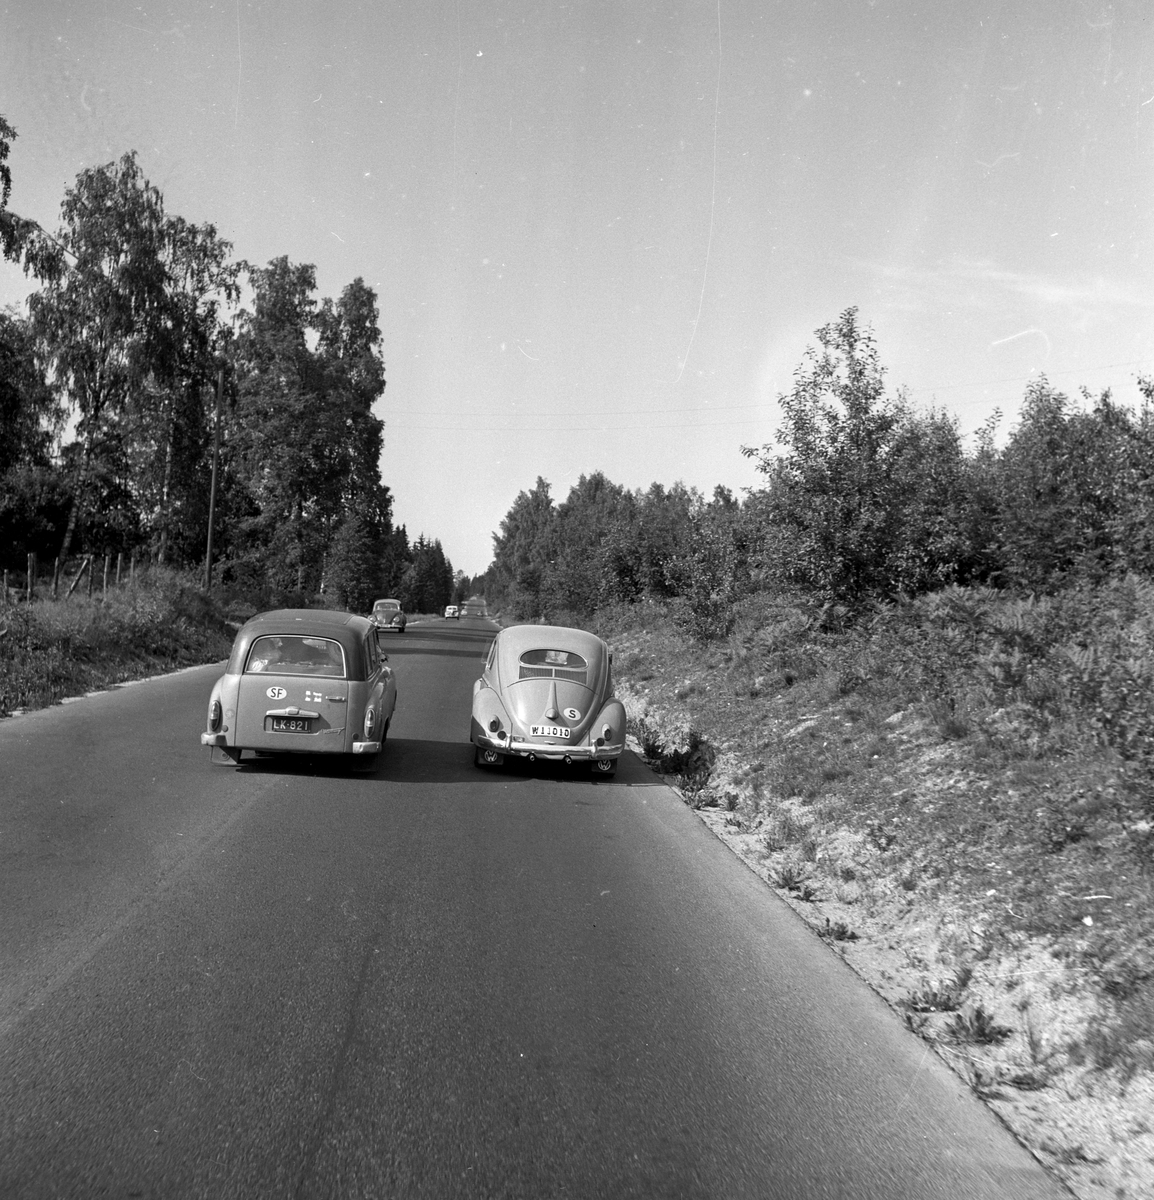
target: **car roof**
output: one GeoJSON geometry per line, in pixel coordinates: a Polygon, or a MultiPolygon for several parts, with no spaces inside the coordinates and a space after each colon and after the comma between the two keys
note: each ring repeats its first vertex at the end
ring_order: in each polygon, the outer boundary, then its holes
{"type": "Polygon", "coordinates": [[[535,649],[556,649],[576,652],[588,660],[591,667],[599,665],[602,658],[608,654],[608,646],[600,637],[588,631],[569,627],[545,625],[515,625],[501,630],[497,636],[498,650],[503,660],[511,664],[526,652],[535,649]]]}
{"type": "Polygon", "coordinates": [[[384,598],[375,601],[373,607],[375,608],[379,606],[392,606],[401,607],[400,600],[393,598],[384,598]]]}
{"type": "Polygon", "coordinates": [[[363,660],[363,643],[367,634],[373,631],[373,625],[366,617],[340,610],[312,609],[280,609],[257,614],[244,624],[236,635],[228,667],[229,673],[237,673],[253,641],[258,637],[284,635],[327,637],[340,643],[345,651],[351,678],[363,678],[366,665],[363,660]]]}
{"type": "Polygon", "coordinates": [[[367,626],[366,619],[348,611],[324,609],[280,609],[257,614],[247,621],[245,627],[260,625],[262,634],[270,631],[264,626],[275,626],[287,633],[299,633],[303,624],[328,632],[337,629],[359,625],[363,627],[357,631],[362,634],[367,626]]]}

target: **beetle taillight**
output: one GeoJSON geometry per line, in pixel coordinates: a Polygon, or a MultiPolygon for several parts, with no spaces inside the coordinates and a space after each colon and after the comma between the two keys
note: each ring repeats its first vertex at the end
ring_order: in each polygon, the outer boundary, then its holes
{"type": "Polygon", "coordinates": [[[489,721],[488,726],[490,732],[496,733],[500,730],[501,726],[499,718],[494,717],[489,721]]]}
{"type": "Polygon", "coordinates": [[[215,732],[219,731],[222,720],[222,708],[219,700],[215,699],[211,703],[209,713],[209,727],[211,732],[215,732]]]}

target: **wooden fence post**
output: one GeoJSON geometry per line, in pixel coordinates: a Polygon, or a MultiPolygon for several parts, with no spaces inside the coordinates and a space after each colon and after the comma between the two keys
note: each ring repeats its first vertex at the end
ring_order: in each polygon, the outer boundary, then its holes
{"type": "Polygon", "coordinates": [[[136,564],[136,552],[134,548],[132,552],[130,562],[130,586],[134,591],[136,584],[136,574],[135,570],[136,564]]]}
{"type": "Polygon", "coordinates": [[[33,552],[28,554],[27,561],[26,598],[28,604],[32,603],[34,595],[35,585],[36,563],[36,554],[33,552]]]}
{"type": "Polygon", "coordinates": [[[104,556],[104,561],[102,585],[102,601],[106,601],[111,558],[110,554],[106,552],[104,556]]]}
{"type": "Polygon", "coordinates": [[[3,572],[3,604],[7,606],[9,599],[9,572],[6,568],[3,572]]]}
{"type": "Polygon", "coordinates": [[[82,560],[81,565],[66,594],[66,599],[72,595],[79,583],[85,571],[90,565],[91,559],[91,555],[86,555],[82,560]]]}
{"type": "Polygon", "coordinates": [[[58,599],[58,593],[59,579],[62,565],[60,557],[58,555],[54,561],[53,577],[52,584],[52,596],[53,600],[58,599]]]}
{"type": "Polygon", "coordinates": [[[119,591],[121,585],[123,558],[123,551],[118,551],[116,569],[116,586],[119,591]]]}

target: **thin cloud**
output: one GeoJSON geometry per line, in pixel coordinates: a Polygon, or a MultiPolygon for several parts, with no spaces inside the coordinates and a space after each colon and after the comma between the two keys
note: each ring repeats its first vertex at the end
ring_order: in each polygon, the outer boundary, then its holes
{"type": "Polygon", "coordinates": [[[861,263],[862,267],[908,298],[910,304],[924,304],[926,296],[934,296],[940,302],[971,307],[986,307],[997,298],[1012,298],[1050,307],[1077,309],[1088,307],[1120,307],[1139,310],[1154,308],[1154,296],[1141,286],[1100,277],[1046,276],[1014,271],[985,260],[955,259],[930,268],[881,263],[861,263]]]}

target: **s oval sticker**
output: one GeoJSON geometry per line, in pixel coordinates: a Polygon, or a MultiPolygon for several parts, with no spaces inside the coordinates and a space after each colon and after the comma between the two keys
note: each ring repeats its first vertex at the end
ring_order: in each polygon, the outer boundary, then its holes
{"type": "Polygon", "coordinates": [[[273,700],[277,700],[284,699],[287,695],[286,689],[280,686],[275,685],[268,688],[266,692],[267,697],[273,700]]]}
{"type": "Polygon", "coordinates": [[[578,709],[571,707],[564,709],[564,716],[571,721],[577,721],[581,718],[581,713],[578,709]]]}

